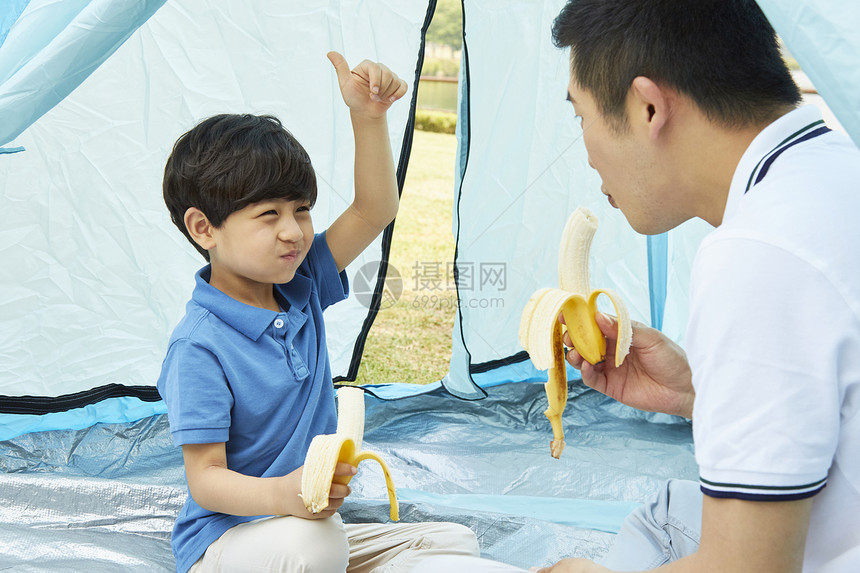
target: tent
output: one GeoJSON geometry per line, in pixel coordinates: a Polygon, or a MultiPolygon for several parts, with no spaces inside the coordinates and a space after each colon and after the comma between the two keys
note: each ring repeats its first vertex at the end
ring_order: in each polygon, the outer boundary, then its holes
{"type": "MultiPolygon", "coordinates": [[[[321,190],[313,221],[322,230],[349,202],[352,192],[352,132],[325,52],[337,48],[353,63],[365,58],[383,61],[411,83],[406,100],[389,113],[389,127],[401,188],[409,165],[418,76],[435,0],[207,2],[196,0],[6,0],[0,9],[0,414],[0,566],[30,570],[171,570],[170,528],[185,493],[180,452],[170,444],[165,411],[154,386],[170,331],[181,316],[200,258],[170,222],[160,198],[161,171],[173,141],[201,118],[225,111],[269,112],[281,118],[312,156],[321,190]]],[[[479,534],[483,554],[521,566],[540,565],[571,554],[596,557],[606,550],[623,517],[669,477],[696,477],[688,421],[636,412],[588,390],[569,372],[571,397],[564,421],[573,438],[561,461],[550,459],[541,385],[546,373],[534,369],[516,340],[520,311],[532,291],[557,281],[555,246],[568,213],[581,203],[597,213],[602,223],[592,251],[592,282],[623,292],[635,319],[651,324],[682,341],[689,265],[706,225],[693,221],[663,236],[639,237],[601,199],[597,174],[588,168],[580,134],[564,100],[568,54],[551,46],[549,27],[564,0],[464,0],[464,47],[461,67],[454,217],[459,306],[448,375],[426,386],[368,385],[367,443],[390,460],[403,502],[405,520],[445,519],[467,524],[479,534]]],[[[860,68],[856,64],[860,7],[829,0],[760,0],[761,5],[844,129],[860,143],[860,68]]],[[[347,270],[355,294],[325,313],[335,382],[354,379],[364,344],[384,294],[384,269],[396,223],[347,270]]],[[[362,468],[344,519],[383,520],[387,512],[380,476],[362,468]]]]}

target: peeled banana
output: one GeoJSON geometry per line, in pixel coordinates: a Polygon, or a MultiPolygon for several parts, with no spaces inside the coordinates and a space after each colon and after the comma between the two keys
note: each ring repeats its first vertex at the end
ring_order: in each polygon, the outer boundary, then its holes
{"type": "Polygon", "coordinates": [[[393,522],[399,520],[399,508],[395,488],[388,466],[378,454],[370,451],[361,451],[365,423],[364,393],[361,389],[353,387],[342,387],[337,391],[338,405],[338,422],[335,434],[318,435],[312,440],[307,453],[303,470],[300,495],[306,508],[312,513],[318,513],[328,507],[330,489],[333,482],[341,484],[348,484],[352,476],[334,476],[335,468],[338,462],[345,462],[356,467],[364,459],[372,459],[379,463],[385,477],[390,506],[390,517],[393,522]]]}
{"type": "Polygon", "coordinates": [[[598,295],[605,294],[616,309],[618,329],[615,354],[615,365],[620,366],[628,353],[632,338],[632,327],[626,306],[620,296],[610,289],[590,289],[589,255],[592,241],[598,226],[598,218],[589,210],[580,206],[570,216],[564,230],[559,251],[559,288],[544,288],[533,293],[523,311],[519,331],[519,341],[538,369],[548,369],[548,381],[545,385],[549,408],[544,412],[551,424],[553,432],[551,451],[553,457],[560,458],[564,447],[564,435],[561,417],[567,401],[567,379],[562,338],[564,329],[558,319],[559,314],[563,315],[566,327],[574,347],[585,360],[592,364],[602,361],[606,355],[606,341],[595,319],[598,295]]]}

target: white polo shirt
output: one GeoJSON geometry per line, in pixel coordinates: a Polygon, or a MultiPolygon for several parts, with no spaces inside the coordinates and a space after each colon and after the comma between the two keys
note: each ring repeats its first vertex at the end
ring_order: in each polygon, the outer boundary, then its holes
{"type": "Polygon", "coordinates": [[[702,491],[707,495],[758,501],[815,498],[805,556],[804,572],[860,572],[860,303],[860,152],[844,134],[831,131],[820,135],[821,114],[810,105],[783,116],[758,135],[743,156],[734,175],[722,224],[702,241],[693,266],[691,282],[691,313],[686,338],[696,394],[693,417],[693,430],[702,491]]]}

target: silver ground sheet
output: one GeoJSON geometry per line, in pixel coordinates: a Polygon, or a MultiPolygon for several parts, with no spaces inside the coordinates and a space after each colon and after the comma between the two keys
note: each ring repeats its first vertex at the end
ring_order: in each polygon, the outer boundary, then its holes
{"type": "MultiPolygon", "coordinates": [[[[484,556],[519,566],[545,565],[567,556],[600,557],[608,548],[624,512],[652,497],[668,477],[697,479],[689,422],[676,417],[637,412],[572,381],[564,420],[567,446],[560,461],[549,456],[550,425],[542,413],[546,405],[542,384],[514,383],[488,388],[488,399],[464,402],[440,390],[394,400],[368,398],[364,449],[377,450],[388,462],[401,498],[401,521],[449,521],[464,524],[477,533],[484,556]],[[549,499],[553,512],[541,512],[549,499]]],[[[0,443],[0,570],[113,572],[118,571],[173,571],[175,566],[169,543],[173,520],[187,496],[180,449],[172,445],[166,416],[160,415],[129,424],[99,424],[83,430],[33,433],[0,443]]],[[[353,492],[341,512],[346,522],[375,522],[388,520],[388,505],[382,473],[372,462],[363,464],[352,484],[353,492]]]]}

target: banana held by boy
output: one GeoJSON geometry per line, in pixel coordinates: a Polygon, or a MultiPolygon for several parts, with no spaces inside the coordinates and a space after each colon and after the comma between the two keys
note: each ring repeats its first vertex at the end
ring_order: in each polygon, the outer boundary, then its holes
{"type": "Polygon", "coordinates": [[[305,506],[311,513],[317,513],[328,507],[330,487],[333,481],[340,484],[348,484],[352,476],[334,476],[335,468],[339,461],[355,466],[365,459],[372,459],[380,464],[385,478],[390,505],[390,518],[394,521],[399,520],[399,508],[395,487],[386,463],[378,454],[370,451],[361,451],[365,418],[364,393],[361,389],[352,387],[342,387],[337,391],[338,403],[338,420],[335,434],[319,435],[313,438],[306,456],[302,477],[301,496],[305,506]]]}
{"type": "Polygon", "coordinates": [[[632,327],[626,306],[620,296],[610,289],[590,289],[589,259],[591,244],[598,225],[598,218],[588,209],[579,206],[571,215],[564,230],[559,251],[559,288],[542,288],[531,296],[523,311],[519,331],[519,342],[528,353],[534,365],[539,369],[548,369],[548,381],[545,385],[549,406],[545,413],[551,424],[553,432],[551,451],[552,457],[559,458],[564,448],[564,435],[561,417],[567,402],[567,379],[562,338],[564,329],[568,332],[574,347],[587,362],[595,364],[605,359],[606,353],[606,341],[595,320],[598,296],[603,293],[609,298],[616,310],[618,329],[615,353],[615,366],[621,365],[628,352],[632,339],[632,327]],[[565,329],[558,320],[559,313],[564,316],[565,329]]]}

